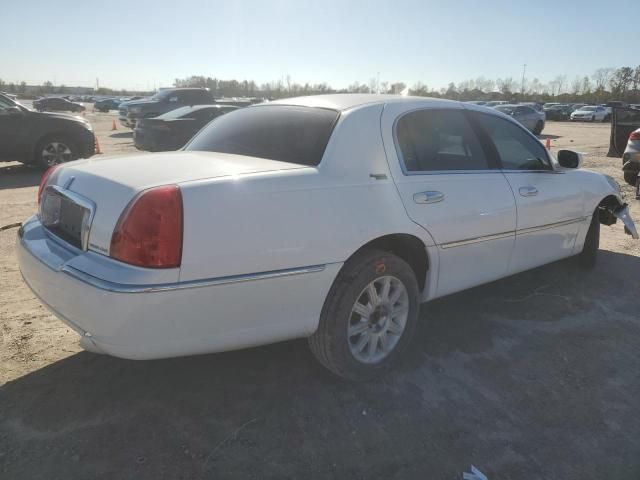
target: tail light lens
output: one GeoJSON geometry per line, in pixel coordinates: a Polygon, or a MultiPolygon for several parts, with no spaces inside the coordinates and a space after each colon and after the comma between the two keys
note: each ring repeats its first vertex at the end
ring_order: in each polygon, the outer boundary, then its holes
{"type": "Polygon", "coordinates": [[[42,197],[43,192],[46,187],[53,179],[52,175],[56,169],[62,165],[54,165],[47,169],[43,174],[40,181],[37,200],[38,200],[38,205],[40,205],[42,197]]]}
{"type": "Polygon", "coordinates": [[[181,191],[177,185],[167,185],[149,189],[136,196],[121,214],[111,239],[110,256],[120,261],[139,266],[153,268],[170,268],[177,267],[181,264],[183,232],[183,207],[181,191]]]}
{"type": "Polygon", "coordinates": [[[640,130],[636,130],[630,134],[629,139],[631,141],[635,141],[640,140],[640,130]]]}

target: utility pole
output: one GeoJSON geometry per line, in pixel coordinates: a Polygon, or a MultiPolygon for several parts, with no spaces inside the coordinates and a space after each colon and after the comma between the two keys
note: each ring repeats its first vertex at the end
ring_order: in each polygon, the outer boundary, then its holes
{"type": "Polygon", "coordinates": [[[521,83],[521,95],[524,95],[524,89],[525,75],[527,64],[523,64],[522,78],[521,83]]]}

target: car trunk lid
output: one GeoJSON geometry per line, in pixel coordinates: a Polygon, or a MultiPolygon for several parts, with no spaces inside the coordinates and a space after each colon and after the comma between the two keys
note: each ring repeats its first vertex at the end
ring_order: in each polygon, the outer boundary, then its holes
{"type": "MultiPolygon", "coordinates": [[[[139,192],[156,186],[181,183],[199,180],[226,177],[236,179],[240,176],[274,171],[307,168],[301,165],[253,157],[207,152],[186,152],[180,151],[143,155],[94,158],[72,162],[62,167],[55,177],[55,185],[49,186],[56,189],[58,194],[93,205],[91,226],[66,224],[66,231],[76,232],[86,228],[90,229],[86,243],[86,249],[108,255],[112,232],[121,214],[128,204],[139,192]]],[[[68,221],[81,221],[83,215],[68,215],[68,221]]],[[[69,202],[65,199],[62,205],[69,210],[69,202]]],[[[73,244],[62,235],[57,235],[67,242],[73,244]]]]}

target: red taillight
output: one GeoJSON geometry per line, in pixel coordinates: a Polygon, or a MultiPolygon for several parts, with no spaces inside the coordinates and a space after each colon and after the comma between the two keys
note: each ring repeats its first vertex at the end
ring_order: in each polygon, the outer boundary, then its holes
{"type": "Polygon", "coordinates": [[[629,139],[631,141],[635,141],[640,140],[640,130],[636,130],[630,134],[629,139]]]}
{"type": "Polygon", "coordinates": [[[43,192],[50,180],[53,173],[60,165],[55,165],[48,168],[43,174],[40,181],[37,200],[38,200],[38,205],[40,205],[43,192]]]}
{"type": "Polygon", "coordinates": [[[177,267],[181,264],[183,231],[183,208],[181,192],[177,185],[167,185],[149,189],[136,196],[129,204],[121,215],[115,228],[111,241],[110,256],[123,262],[139,266],[155,268],[168,268],[177,267]]]}

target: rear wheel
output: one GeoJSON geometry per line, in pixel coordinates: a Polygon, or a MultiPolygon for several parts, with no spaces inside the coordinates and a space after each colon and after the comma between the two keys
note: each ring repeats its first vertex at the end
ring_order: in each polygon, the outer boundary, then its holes
{"type": "Polygon", "coordinates": [[[45,138],[38,142],[35,151],[35,163],[42,168],[48,168],[55,165],[73,160],[78,158],[78,151],[75,142],[63,136],[58,136],[54,135],[45,138]]]}
{"type": "Polygon", "coordinates": [[[363,251],[347,261],[334,283],[325,301],[317,331],[309,338],[310,348],[320,363],[337,375],[352,380],[365,380],[382,374],[392,365],[407,347],[415,329],[419,309],[417,280],[412,269],[405,261],[390,253],[374,249],[363,251]]]}
{"type": "Polygon", "coordinates": [[[591,121],[594,122],[595,122],[595,116],[594,114],[591,118],[591,121]]]}
{"type": "Polygon", "coordinates": [[[578,261],[581,266],[585,268],[594,268],[596,263],[597,255],[599,247],[600,226],[599,217],[599,209],[596,209],[592,217],[590,225],[585,240],[583,250],[578,257],[578,261]]]}
{"type": "Polygon", "coordinates": [[[634,172],[624,171],[623,173],[625,182],[632,186],[636,186],[638,176],[638,172],[634,172]]]}

